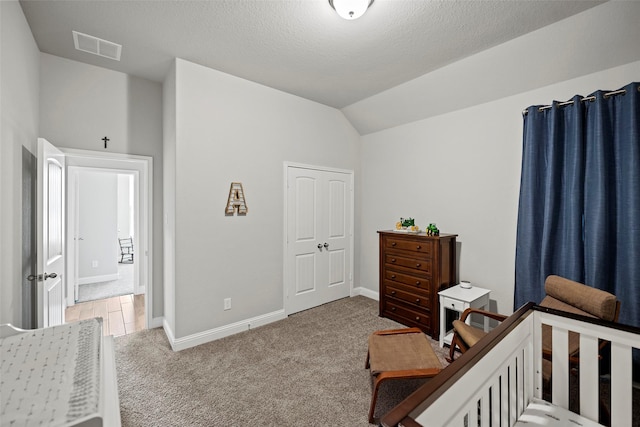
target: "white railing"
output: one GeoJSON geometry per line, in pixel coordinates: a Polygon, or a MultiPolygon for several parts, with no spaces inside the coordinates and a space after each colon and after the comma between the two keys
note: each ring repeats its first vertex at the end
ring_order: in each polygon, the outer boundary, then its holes
{"type": "Polygon", "coordinates": [[[416,404],[405,415],[393,412],[383,418],[383,425],[405,425],[438,426],[513,426],[533,397],[543,398],[542,353],[542,324],[552,327],[551,379],[552,403],[563,408],[569,408],[570,393],[569,378],[572,374],[568,351],[569,330],[580,334],[580,353],[578,362],[580,414],[597,422],[600,403],[599,385],[602,377],[599,372],[600,356],[600,340],[608,340],[611,351],[610,386],[610,402],[611,426],[632,426],[632,350],[640,348],[640,329],[620,326],[605,322],[590,322],[579,316],[566,316],[560,312],[538,307],[520,310],[442,372],[442,378],[435,378],[408,399],[416,404]],[[395,421],[389,424],[384,420],[394,418],[403,422],[395,421]]]}

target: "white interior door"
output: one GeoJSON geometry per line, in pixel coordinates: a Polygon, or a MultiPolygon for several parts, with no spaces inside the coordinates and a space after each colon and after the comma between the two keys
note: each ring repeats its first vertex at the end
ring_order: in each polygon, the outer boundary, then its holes
{"type": "Polygon", "coordinates": [[[37,292],[38,308],[38,327],[45,327],[58,325],[64,323],[64,240],[64,196],[65,158],[63,153],[44,139],[38,138],[37,175],[37,256],[38,278],[37,292]]]}
{"type": "Polygon", "coordinates": [[[297,167],[287,167],[287,217],[285,298],[286,312],[290,314],[317,306],[338,299],[349,296],[351,288],[352,250],[352,175],[348,173],[297,167]]]}

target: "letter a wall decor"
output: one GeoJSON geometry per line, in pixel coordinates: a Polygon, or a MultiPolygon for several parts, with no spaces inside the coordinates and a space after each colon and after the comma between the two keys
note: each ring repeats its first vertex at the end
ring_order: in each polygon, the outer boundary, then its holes
{"type": "Polygon", "coordinates": [[[232,182],[231,185],[227,204],[225,210],[225,215],[229,216],[233,216],[236,211],[238,215],[246,215],[248,210],[243,190],[242,183],[236,182],[232,182]]]}

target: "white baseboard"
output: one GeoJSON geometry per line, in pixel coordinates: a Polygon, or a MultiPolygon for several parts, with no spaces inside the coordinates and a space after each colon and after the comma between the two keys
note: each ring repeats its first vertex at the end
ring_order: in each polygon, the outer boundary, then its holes
{"type": "Polygon", "coordinates": [[[175,349],[173,345],[173,343],[175,340],[175,336],[173,332],[173,331],[168,323],[164,317],[162,326],[164,330],[168,340],[171,345],[172,348],[175,352],[175,349]]]}
{"type": "Polygon", "coordinates": [[[352,290],[351,296],[354,296],[361,295],[377,301],[379,301],[379,292],[366,288],[362,287],[357,287],[352,290]]]}
{"type": "Polygon", "coordinates": [[[217,328],[201,332],[184,337],[176,339],[173,332],[167,323],[163,321],[163,327],[173,351],[179,351],[216,340],[274,322],[286,318],[284,310],[279,310],[274,312],[244,320],[217,328]]]}
{"type": "Polygon", "coordinates": [[[151,323],[148,327],[148,329],[152,329],[162,327],[164,326],[164,317],[154,317],[156,318],[152,318],[151,323]]]}
{"type": "Polygon", "coordinates": [[[115,274],[104,275],[98,276],[92,276],[88,277],[80,278],[79,277],[77,281],[79,285],[95,283],[111,281],[119,280],[119,276],[116,272],[115,274]]]}

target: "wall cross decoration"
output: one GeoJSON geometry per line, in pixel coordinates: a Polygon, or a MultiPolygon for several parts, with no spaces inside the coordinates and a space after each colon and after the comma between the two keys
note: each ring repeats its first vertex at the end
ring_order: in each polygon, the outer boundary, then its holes
{"type": "Polygon", "coordinates": [[[236,182],[232,182],[229,193],[227,204],[225,210],[225,215],[229,216],[233,216],[236,211],[238,215],[246,215],[248,210],[243,190],[242,183],[236,182]]]}
{"type": "Polygon", "coordinates": [[[108,141],[110,141],[110,139],[105,136],[103,139],[102,137],[102,141],[104,141],[104,147],[106,150],[107,146],[108,141]]]}

